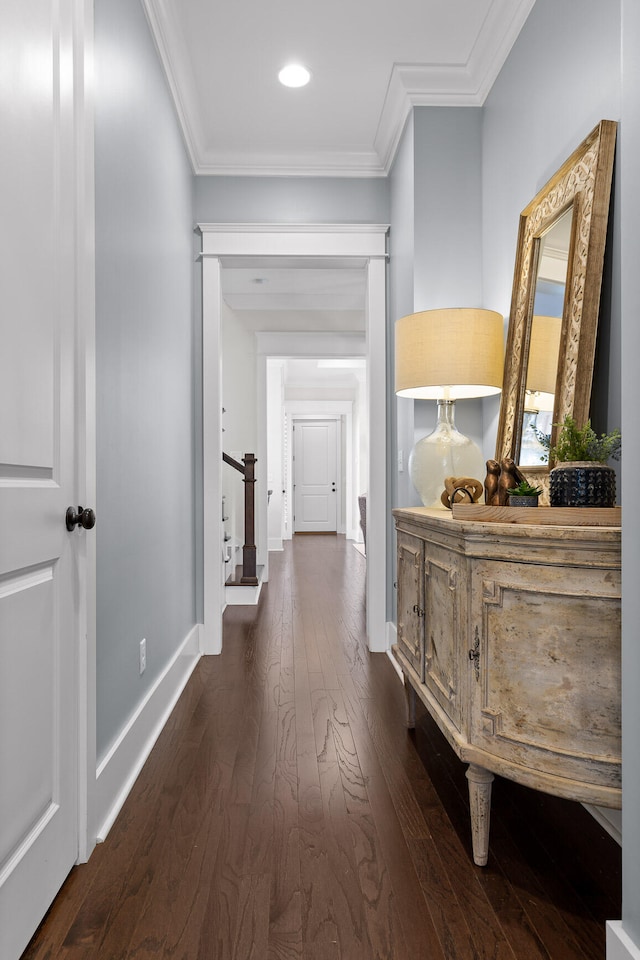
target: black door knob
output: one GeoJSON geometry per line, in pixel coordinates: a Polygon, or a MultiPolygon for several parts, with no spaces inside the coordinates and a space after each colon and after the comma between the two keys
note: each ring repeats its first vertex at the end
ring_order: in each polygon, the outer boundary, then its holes
{"type": "Polygon", "coordinates": [[[95,525],[96,519],[95,512],[89,508],[78,507],[78,512],[76,513],[74,507],[70,506],[66,512],[66,526],[68,531],[73,531],[76,526],[80,525],[85,529],[92,529],[95,525]]]}

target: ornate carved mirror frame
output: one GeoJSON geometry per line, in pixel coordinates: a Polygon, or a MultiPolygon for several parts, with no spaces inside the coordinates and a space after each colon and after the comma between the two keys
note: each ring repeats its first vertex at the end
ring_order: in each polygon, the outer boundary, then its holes
{"type": "MultiPolygon", "coordinates": [[[[541,238],[568,209],[573,209],[552,424],[559,424],[569,414],[581,425],[589,416],[597,328],[617,124],[603,119],[522,212],[520,218],[495,459],[511,458],[519,464],[525,404],[525,394],[535,288],[541,238]]],[[[547,489],[550,464],[538,466],[520,466],[522,473],[547,489]]],[[[554,425],[550,439],[553,445],[557,429],[554,425]]]]}

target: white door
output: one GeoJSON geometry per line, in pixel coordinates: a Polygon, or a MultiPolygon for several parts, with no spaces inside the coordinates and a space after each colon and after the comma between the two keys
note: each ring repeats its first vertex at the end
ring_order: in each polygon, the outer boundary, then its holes
{"type": "Polygon", "coordinates": [[[294,532],[337,532],[337,523],[339,488],[337,470],[337,424],[335,420],[296,420],[293,425],[294,447],[293,477],[294,485],[294,532]]]}
{"type": "Polygon", "coordinates": [[[78,612],[83,593],[82,538],[92,534],[65,529],[66,507],[77,506],[76,391],[76,336],[78,291],[84,280],[75,271],[83,236],[76,232],[76,212],[82,173],[76,162],[82,151],[74,136],[79,99],[74,100],[74,87],[79,78],[73,40],[75,5],[71,0],[10,0],[0,5],[0,114],[3,134],[0,161],[0,956],[5,960],[17,960],[78,856],[78,612]]]}

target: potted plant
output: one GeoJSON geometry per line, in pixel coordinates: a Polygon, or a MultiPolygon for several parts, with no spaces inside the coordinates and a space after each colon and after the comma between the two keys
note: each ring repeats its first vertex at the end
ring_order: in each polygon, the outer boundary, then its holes
{"type": "Polygon", "coordinates": [[[538,434],[539,441],[549,450],[549,460],[556,462],[550,473],[550,504],[556,506],[614,507],[616,498],[616,482],[614,469],[606,463],[610,459],[618,460],[621,452],[621,434],[618,429],[599,435],[592,429],[590,419],[580,428],[571,416],[567,415],[564,420],[555,445],[551,446],[549,435],[538,434]]]}
{"type": "Polygon", "coordinates": [[[518,484],[516,487],[507,490],[509,506],[516,507],[538,507],[538,499],[542,491],[541,487],[532,486],[528,481],[523,479],[518,484]]]}

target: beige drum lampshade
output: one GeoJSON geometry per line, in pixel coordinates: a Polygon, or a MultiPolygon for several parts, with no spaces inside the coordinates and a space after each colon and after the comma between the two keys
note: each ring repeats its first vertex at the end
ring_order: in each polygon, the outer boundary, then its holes
{"type": "Polygon", "coordinates": [[[532,410],[553,411],[558,365],[562,318],[534,314],[532,323],[527,367],[525,409],[532,410]]]}
{"type": "Polygon", "coordinates": [[[472,308],[447,308],[418,312],[399,319],[395,325],[395,391],[400,396],[422,399],[459,399],[481,397],[499,393],[502,387],[504,347],[503,331],[504,325],[503,316],[495,311],[472,308]]]}

